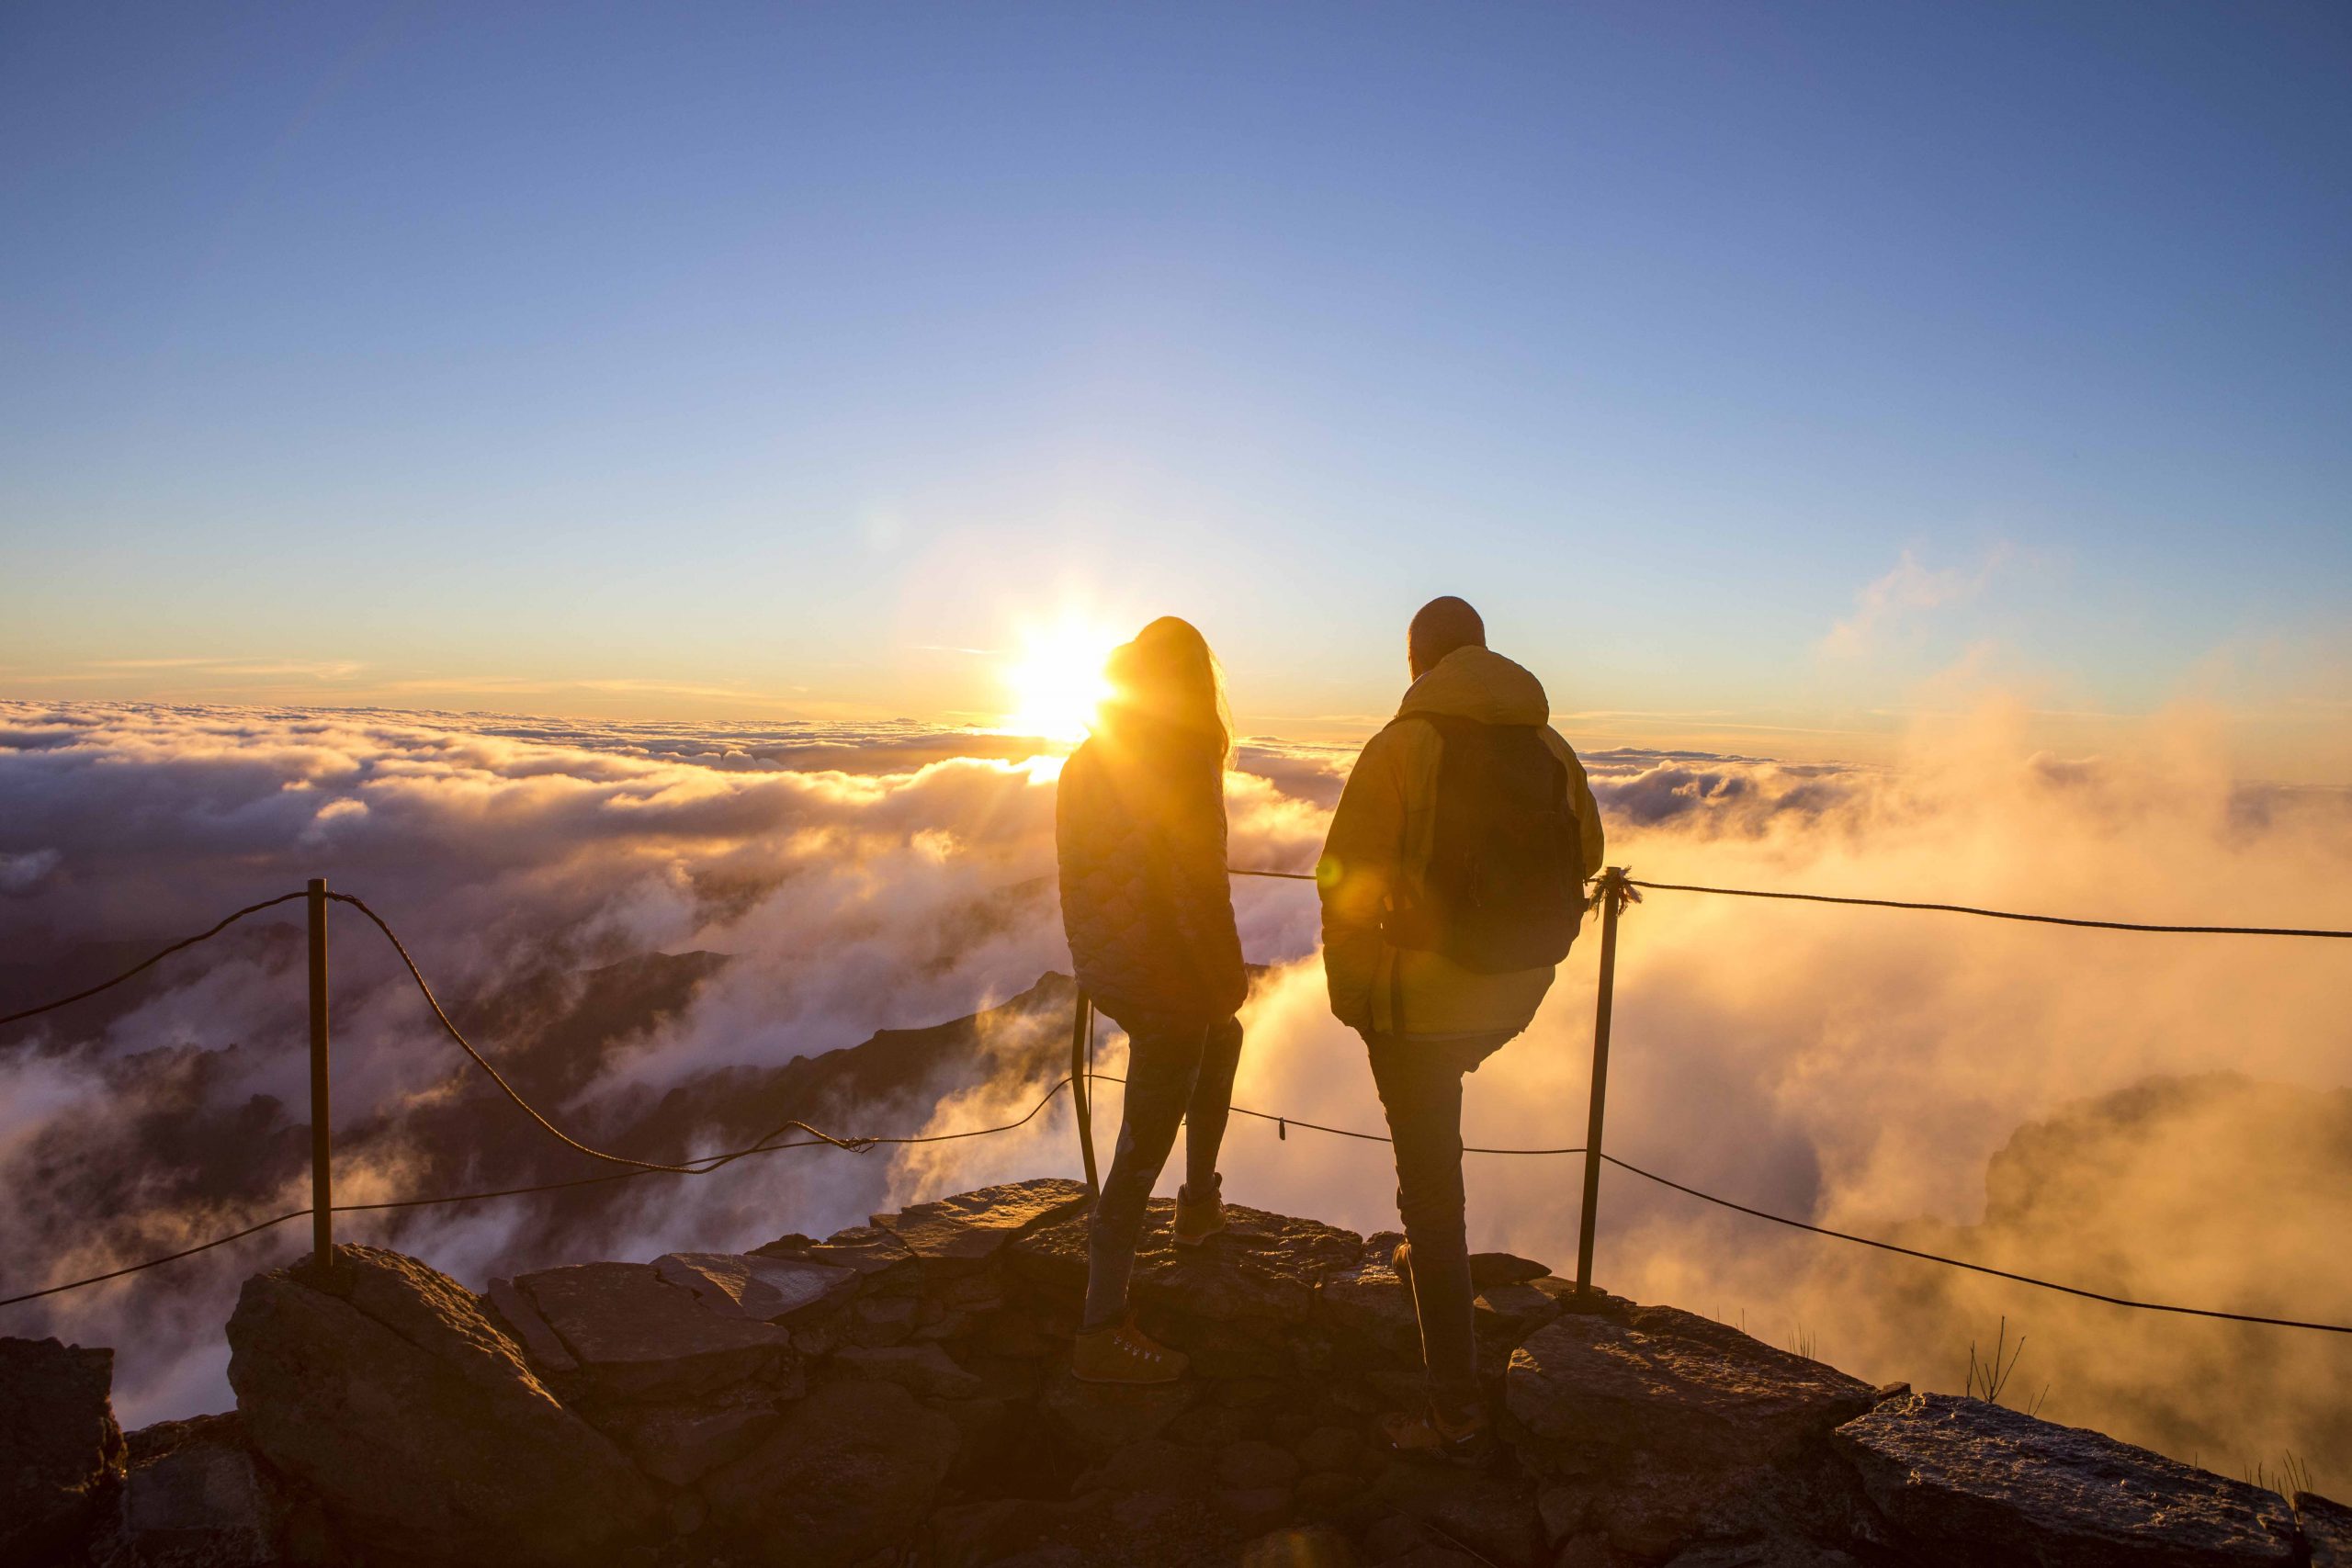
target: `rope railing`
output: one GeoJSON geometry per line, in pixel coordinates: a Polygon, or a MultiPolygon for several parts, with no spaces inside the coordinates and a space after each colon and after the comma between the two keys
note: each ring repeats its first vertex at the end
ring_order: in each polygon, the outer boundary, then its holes
{"type": "MultiPolygon", "coordinates": [[[[193,1257],[307,1216],[314,1219],[320,1263],[331,1263],[330,1215],[430,1207],[542,1193],[656,1175],[706,1176],[752,1156],[819,1145],[861,1154],[877,1146],[931,1144],[1010,1133],[1030,1123],[1067,1088],[1079,1108],[1090,1189],[1095,1184],[1090,1121],[1092,1082],[1125,1080],[1091,1070],[1091,1003],[1080,993],[1072,1068],[1016,1121],[991,1126],[919,1135],[834,1135],[797,1119],[786,1121],[743,1148],[663,1163],[605,1152],[573,1138],[534,1107],[455,1026],[391,926],[362,900],[313,881],[311,887],[251,904],[99,984],[45,1004],[0,1016],[0,1026],[20,1022],[104,993],[255,913],[302,897],[312,899],[311,943],[313,1073],[324,1072],[324,903],[350,905],[372,923],[391,945],[442,1029],[509,1100],[557,1140],[582,1155],[626,1169],[520,1187],[338,1205],[328,1196],[324,1128],[314,1129],[314,1202],[179,1250],[79,1280],[0,1298],[0,1308],[68,1292],[193,1257]],[[776,1142],[797,1129],[806,1139],[776,1142]]],[[[2043,1279],[1811,1224],[1703,1191],[1627,1162],[1599,1147],[1617,915],[1643,889],[1932,911],[2076,927],[2149,932],[2344,938],[2352,931],[2295,928],[2159,925],[2022,913],[1964,906],[1639,881],[1612,867],[1597,881],[1605,924],[1590,1132],[1585,1146],[1533,1148],[1465,1145],[1464,1153],[1486,1156],[1586,1156],[1587,1179],[1579,1249],[1578,1286],[1589,1289],[1598,1170],[1602,1163],[1700,1201],[1792,1229],[2120,1307],[2275,1327],[2352,1335],[2352,1325],[2145,1301],[2043,1279]]],[[[1273,1122],[1283,1141],[1292,1127],[1358,1141],[1389,1143],[1385,1137],[1236,1105],[1232,1114],[1273,1122]]],[[[1233,874],[1312,882],[1315,874],[1234,867],[1233,874]]],[[[313,1107],[324,1104],[323,1081],[313,1085],[313,1107]]]]}
{"type": "MultiPolygon", "coordinates": [[[[2081,928],[2163,934],[2199,934],[2352,940],[2352,929],[2339,929],[2148,923],[2015,911],[1964,905],[1657,882],[1627,876],[1623,885],[1634,889],[1693,893],[1750,898],[1959,914],[1988,919],[2081,928]]],[[[1306,881],[1317,881],[1316,873],[1229,866],[1230,875],[1306,881]]]]}

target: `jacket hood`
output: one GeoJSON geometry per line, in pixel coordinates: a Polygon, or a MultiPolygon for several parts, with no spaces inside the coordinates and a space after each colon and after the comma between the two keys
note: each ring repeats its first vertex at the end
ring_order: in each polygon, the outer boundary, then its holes
{"type": "Polygon", "coordinates": [[[1517,663],[1483,647],[1464,647],[1448,654],[1410,686],[1398,709],[1398,716],[1424,714],[1464,718],[1486,724],[1545,725],[1550,719],[1549,702],[1538,678],[1517,663]]]}

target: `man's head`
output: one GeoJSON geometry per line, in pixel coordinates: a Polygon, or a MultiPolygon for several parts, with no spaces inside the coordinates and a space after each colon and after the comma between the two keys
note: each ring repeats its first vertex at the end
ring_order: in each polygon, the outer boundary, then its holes
{"type": "Polygon", "coordinates": [[[1413,679],[1419,679],[1447,655],[1464,647],[1486,647],[1486,635],[1483,622],[1477,612],[1463,599],[1448,595],[1431,600],[1415,615],[1408,629],[1408,663],[1413,679]]]}

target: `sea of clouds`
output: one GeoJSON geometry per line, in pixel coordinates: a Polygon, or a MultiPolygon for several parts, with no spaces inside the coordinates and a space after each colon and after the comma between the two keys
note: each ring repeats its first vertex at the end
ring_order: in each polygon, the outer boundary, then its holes
{"type": "MultiPolygon", "coordinates": [[[[644,952],[734,954],[686,1010],[650,1024],[556,1108],[580,1126],[718,1067],[770,1065],[974,1012],[1068,967],[1052,873],[1053,760],[1024,738],[897,725],[631,726],[391,712],[0,703],[0,1013],[87,981],[237,907],[323,875],[390,919],[445,996],[478,999],[644,952]]],[[[2344,943],[2116,934],[1657,891],[1624,917],[1607,1146],[1639,1166],[1770,1211],[2130,1295],[2352,1323],[2352,1284],[2332,1239],[2352,1226],[2352,1053],[2344,943]]],[[[2086,758],[2031,752],[2022,714],[1996,699],[1916,733],[1896,762],[1873,768],[1647,750],[1587,753],[1616,862],[1642,879],[1916,898],[2163,921],[2351,925],[2352,796],[2235,778],[2213,733],[2188,716],[2149,720],[2086,758]]],[[[1865,1375],[1955,1390],[2001,1320],[2028,1345],[2009,1398],[2234,1472],[2292,1450],[2327,1476],[2352,1463],[2352,1338],[2131,1314],[1785,1231],[1613,1172],[1604,1181],[1597,1278],[1614,1292],[1717,1314],[1865,1375]]],[[[174,1138],[189,1110],[305,1104],[302,989],[292,926],[248,927],[167,964],[129,1010],[59,1013],[0,1034],[0,1179],[13,1196],[0,1295],[99,1270],[307,1202],[299,1149],[273,1149],[259,1188],[174,1138]],[[154,1208],[124,1202],[126,1172],[153,1187],[154,1208]]],[[[301,1244],[293,1225],[165,1269],[11,1309],[0,1330],[120,1346],[119,1404],[134,1423],[225,1404],[218,1335],[240,1279],[301,1244]]],[[[1242,878],[1235,891],[1248,956],[1273,967],[1250,1006],[1238,1103],[1346,1127],[1380,1125],[1360,1046],[1324,1010],[1312,888],[1242,878]]],[[[364,927],[337,914],[336,1119],[381,1122],[451,1089],[457,1065],[364,927]]],[[[1076,1169],[1066,1108],[1011,1135],[870,1156],[857,1182],[818,1162],[766,1178],[776,1210],[734,1244],[858,1221],[879,1188],[892,1203],[1001,1179],[1076,1169]]],[[[1534,1026],[1470,1080],[1471,1142],[1542,1148],[1583,1141],[1597,940],[1587,934],[1534,1026]]],[[[1230,1196],[1371,1231],[1394,1226],[1393,1178],[1379,1146],[1235,1122],[1225,1163],[1230,1196]]],[[[1351,753],[1255,739],[1227,784],[1235,865],[1310,868],[1351,753]]],[[[1471,1159],[1473,1241],[1574,1267],[1579,1162],[1500,1156],[1471,1159]]],[[[411,1224],[397,1239],[477,1285],[518,1243],[495,1203],[411,1224]]],[[[688,1232],[717,1176],[616,1220],[611,1255],[649,1257],[688,1232]]],[[[977,1125],[1023,1110],[1023,1082],[951,1085],[907,1132],[977,1125]]],[[[401,1163],[383,1155],[339,1175],[346,1191],[398,1195],[401,1163]]]]}

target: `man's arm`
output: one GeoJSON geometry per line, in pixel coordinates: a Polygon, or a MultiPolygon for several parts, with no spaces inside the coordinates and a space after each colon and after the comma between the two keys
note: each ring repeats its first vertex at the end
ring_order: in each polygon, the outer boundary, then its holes
{"type": "Polygon", "coordinates": [[[1406,800],[1394,738],[1385,731],[1366,743],[1344,787],[1317,872],[1329,995],[1334,1014],[1350,1026],[1369,1026],[1371,999],[1378,971],[1382,918],[1403,856],[1406,800]]]}

